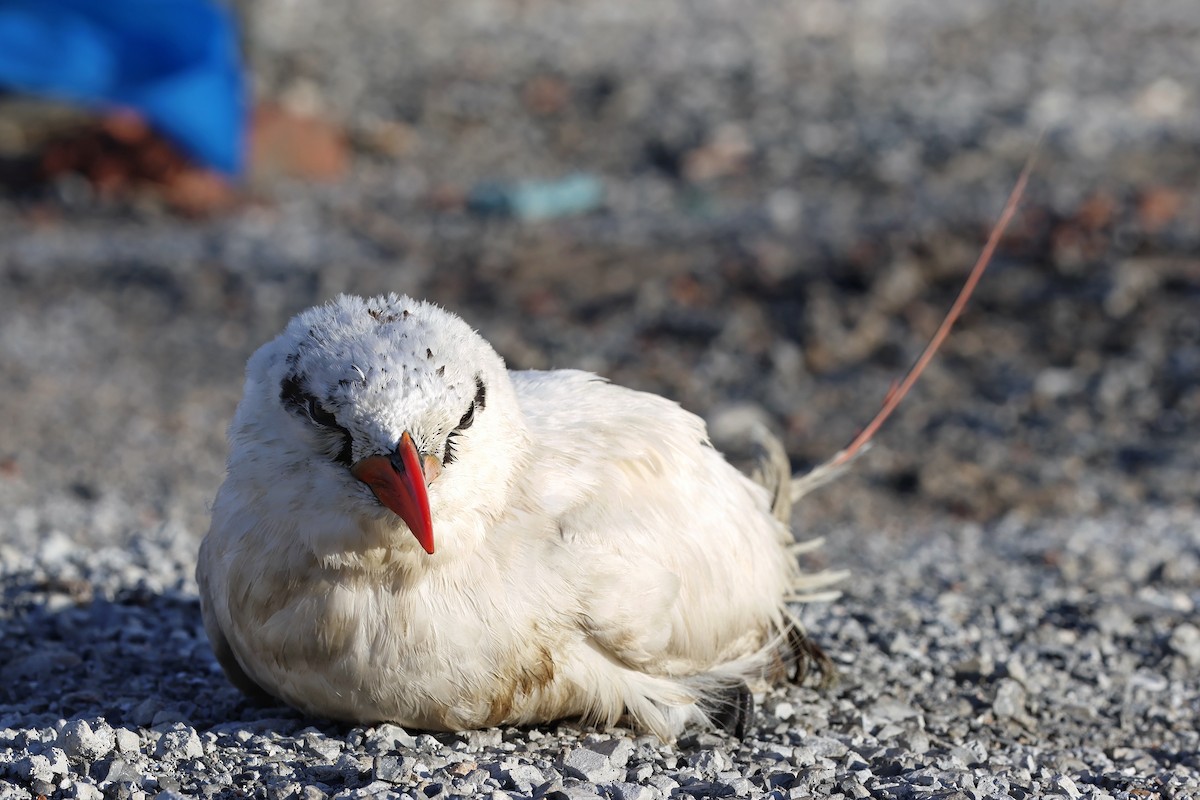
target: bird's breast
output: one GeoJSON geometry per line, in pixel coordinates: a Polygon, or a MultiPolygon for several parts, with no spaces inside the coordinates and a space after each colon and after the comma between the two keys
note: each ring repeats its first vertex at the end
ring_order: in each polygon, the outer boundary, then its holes
{"type": "Polygon", "coordinates": [[[559,645],[517,604],[495,602],[505,594],[486,570],[453,568],[413,576],[401,570],[321,566],[313,560],[305,568],[260,575],[257,580],[231,583],[231,605],[239,610],[230,623],[236,627],[237,658],[258,683],[287,702],[318,715],[363,722],[387,720],[422,728],[455,729],[492,725],[511,720],[556,681],[555,651],[559,645]]]}

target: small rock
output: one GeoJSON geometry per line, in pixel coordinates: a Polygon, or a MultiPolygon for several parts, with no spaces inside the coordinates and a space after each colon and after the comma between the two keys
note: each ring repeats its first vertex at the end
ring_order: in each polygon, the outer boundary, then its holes
{"type": "Polygon", "coordinates": [[[1168,641],[1169,647],[1175,652],[1180,655],[1193,667],[1200,666],[1200,630],[1193,624],[1185,622],[1175,627],[1168,641]]]}
{"type": "Polygon", "coordinates": [[[531,764],[520,764],[510,768],[503,773],[504,778],[514,788],[523,793],[529,793],[533,787],[539,786],[545,782],[546,778],[541,771],[531,764]]]}
{"type": "Polygon", "coordinates": [[[896,738],[898,744],[912,753],[917,754],[922,754],[926,752],[930,749],[930,739],[928,735],[924,730],[918,729],[906,730],[896,738]]]}
{"type": "Polygon", "coordinates": [[[395,783],[403,782],[409,774],[409,770],[405,766],[403,758],[395,755],[383,755],[375,758],[373,764],[373,775],[375,779],[395,783]]]}
{"type": "Polygon", "coordinates": [[[617,769],[606,756],[587,747],[582,747],[571,750],[563,759],[563,769],[566,774],[593,783],[605,783],[612,782],[625,777],[623,770],[617,769]]]}
{"type": "Polygon", "coordinates": [[[717,749],[699,751],[687,757],[689,767],[707,776],[711,776],[718,772],[729,769],[731,765],[729,757],[723,752],[717,749]]]}
{"type": "Polygon", "coordinates": [[[1025,699],[1026,695],[1024,687],[1014,679],[1004,678],[997,682],[996,694],[992,705],[993,711],[997,718],[1006,719],[1015,719],[1025,716],[1025,699]]]}
{"type": "Polygon", "coordinates": [[[634,784],[621,782],[613,784],[610,788],[613,800],[653,800],[660,796],[650,787],[634,784]]]}
{"type": "Polygon", "coordinates": [[[343,748],[343,742],[329,738],[321,734],[309,731],[302,738],[299,749],[312,755],[322,758],[328,762],[332,762],[340,756],[343,748]]]}
{"type": "Polygon", "coordinates": [[[1024,686],[1028,686],[1029,677],[1026,669],[1020,660],[1016,658],[1012,658],[1004,663],[1004,671],[1006,676],[1020,683],[1024,686]]]}
{"type": "Polygon", "coordinates": [[[203,746],[195,729],[177,723],[172,729],[163,733],[156,744],[154,753],[156,758],[167,758],[179,760],[203,757],[203,746]]]}
{"type": "Polygon", "coordinates": [[[17,776],[30,783],[43,783],[52,785],[68,773],[69,765],[66,755],[63,750],[53,746],[40,754],[27,755],[13,762],[12,769],[17,776]]]}
{"type": "Polygon", "coordinates": [[[104,757],[112,751],[116,743],[114,730],[101,720],[94,729],[85,720],[68,721],[59,734],[59,744],[69,758],[93,761],[104,757]]]}
{"type": "Polygon", "coordinates": [[[848,751],[847,746],[840,741],[829,737],[817,736],[809,736],[797,748],[804,747],[812,751],[817,757],[828,758],[842,758],[848,751]]]}
{"type": "Polygon", "coordinates": [[[141,740],[137,733],[126,728],[119,728],[114,731],[115,746],[117,750],[122,753],[140,752],[141,740]]]}
{"type": "Polygon", "coordinates": [[[991,675],[994,668],[992,660],[975,657],[956,663],[953,668],[954,678],[959,681],[970,682],[977,682],[991,675]]]}
{"type": "Polygon", "coordinates": [[[680,784],[676,780],[665,774],[660,773],[651,776],[646,782],[651,785],[665,795],[670,795],[674,789],[678,788],[680,784]]]}
{"type": "Polygon", "coordinates": [[[549,793],[545,795],[545,800],[592,800],[601,796],[595,787],[584,785],[565,787],[549,793]]]}
{"type": "Polygon", "coordinates": [[[1096,611],[1093,618],[1097,628],[1103,633],[1109,636],[1126,636],[1131,634],[1137,629],[1134,621],[1126,611],[1116,604],[1105,604],[1096,611]]]}
{"type": "Polygon", "coordinates": [[[606,757],[616,768],[624,768],[628,762],[634,751],[634,744],[629,738],[620,737],[588,744],[588,748],[606,757]]]}
{"type": "Polygon", "coordinates": [[[142,776],[138,769],[122,758],[115,758],[95,774],[99,777],[99,783],[106,786],[111,786],[117,784],[141,781],[142,776]]]}
{"type": "Polygon", "coordinates": [[[416,741],[415,737],[400,726],[384,723],[371,730],[365,739],[364,745],[369,751],[382,753],[394,751],[401,747],[411,748],[415,747],[416,741]]]}
{"type": "Polygon", "coordinates": [[[498,746],[502,740],[502,732],[496,728],[464,731],[459,734],[468,751],[476,751],[486,748],[498,746]]]}
{"type": "Polygon", "coordinates": [[[1071,800],[1075,800],[1083,795],[1069,776],[1064,775],[1060,775],[1055,781],[1057,785],[1071,800]]]}
{"type": "Polygon", "coordinates": [[[898,722],[918,716],[920,712],[910,705],[891,698],[882,698],[870,707],[866,715],[878,722],[898,722]]]}
{"type": "Polygon", "coordinates": [[[72,800],[102,800],[103,796],[103,791],[92,782],[85,780],[76,780],[63,790],[63,796],[72,800]]]}
{"type": "Polygon", "coordinates": [[[751,795],[755,788],[754,784],[748,779],[740,775],[732,777],[727,780],[727,784],[733,792],[735,796],[744,797],[751,795]]]}

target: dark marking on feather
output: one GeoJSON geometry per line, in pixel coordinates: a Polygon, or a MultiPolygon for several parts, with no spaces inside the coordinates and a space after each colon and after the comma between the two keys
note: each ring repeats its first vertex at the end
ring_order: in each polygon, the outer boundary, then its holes
{"type": "Polygon", "coordinates": [[[496,694],[491,700],[488,716],[483,726],[495,726],[501,724],[511,717],[514,706],[518,705],[519,701],[534,694],[553,681],[556,673],[553,656],[545,646],[539,646],[533,659],[516,667],[512,671],[495,675],[507,689],[496,694]]]}
{"type": "Polygon", "coordinates": [[[367,312],[371,317],[381,324],[389,324],[394,322],[401,318],[407,318],[409,311],[403,311],[402,314],[398,314],[393,311],[386,311],[382,308],[368,307],[367,312]]]}

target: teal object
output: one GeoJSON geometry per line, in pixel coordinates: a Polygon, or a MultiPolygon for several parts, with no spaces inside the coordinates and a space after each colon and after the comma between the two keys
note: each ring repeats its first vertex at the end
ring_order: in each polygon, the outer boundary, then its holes
{"type": "Polygon", "coordinates": [[[213,0],[0,0],[0,87],[75,103],[100,110],[128,108],[139,112],[151,126],[170,139],[197,162],[233,176],[244,169],[247,116],[246,92],[234,18],[228,9],[213,0]]]}
{"type": "Polygon", "coordinates": [[[576,173],[554,181],[525,181],[513,183],[488,183],[479,185],[468,194],[467,207],[478,213],[510,216],[527,221],[533,221],[585,213],[598,207],[603,201],[603,184],[596,176],[585,173],[576,173]]]}

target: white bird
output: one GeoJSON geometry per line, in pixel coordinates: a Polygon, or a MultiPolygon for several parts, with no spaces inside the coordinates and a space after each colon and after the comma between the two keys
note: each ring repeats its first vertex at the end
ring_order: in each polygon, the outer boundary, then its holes
{"type": "Polygon", "coordinates": [[[509,371],[493,348],[457,316],[427,302],[391,295],[367,300],[345,296],[301,314],[249,360],[243,397],[230,428],[227,476],[216,498],[210,530],[201,547],[197,571],[204,622],[216,654],[231,680],[246,692],[268,694],[313,715],[365,723],[388,721],[419,729],[456,730],[580,717],[587,723],[611,726],[622,720],[670,740],[692,724],[715,724],[740,735],[753,708],[747,683],[827,663],[788,609],[789,602],[818,596],[839,574],[802,574],[786,521],[792,500],[812,484],[789,481],[777,447],[758,483],[736,470],[710,445],[703,421],[665,398],[617,386],[583,371],[509,371]]]}

